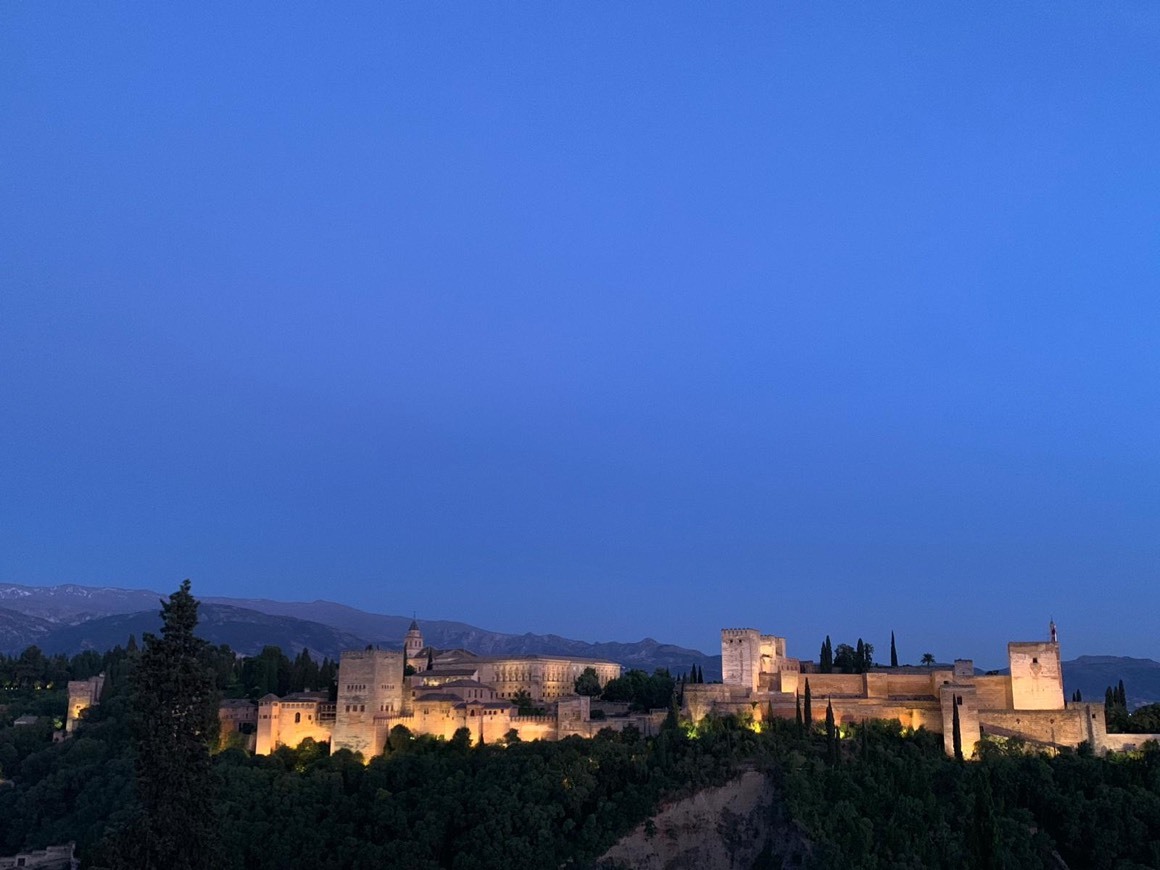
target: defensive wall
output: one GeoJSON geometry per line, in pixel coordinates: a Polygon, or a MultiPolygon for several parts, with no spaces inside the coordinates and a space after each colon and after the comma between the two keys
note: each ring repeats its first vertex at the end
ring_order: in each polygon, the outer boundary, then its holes
{"type": "Polygon", "coordinates": [[[943,734],[946,752],[953,753],[953,724],[957,714],[964,755],[970,758],[982,736],[1014,737],[1047,747],[1077,746],[1087,741],[1099,754],[1126,745],[1142,745],[1151,735],[1107,735],[1103,706],[1065,702],[1060,651],[1052,623],[1051,640],[1008,643],[1009,675],[976,675],[971,659],[957,659],[952,666],[875,668],[864,674],[819,673],[786,655],[784,639],[752,629],[728,628],[721,631],[723,678],[722,684],[694,684],[684,687],[684,714],[695,722],[713,713],[794,718],[808,683],[813,721],[823,721],[827,705],[832,705],[837,723],[846,724],[873,719],[892,719],[907,727],[943,734]]]}
{"type": "Polygon", "coordinates": [[[460,649],[439,655],[424,646],[417,624],[413,622],[406,639],[406,652],[371,649],[343,652],[339,664],[337,702],[328,708],[319,697],[307,694],[286,697],[266,696],[258,704],[255,752],[266,754],[281,745],[295,746],[304,739],[329,740],[333,750],[348,749],[369,758],[382,752],[393,728],[402,725],[414,734],[448,738],[466,727],[475,742],[497,742],[514,730],[521,740],[555,739],[572,734],[589,736],[604,728],[622,729],[632,724],[644,733],[655,733],[665,713],[591,719],[590,699],[575,696],[575,681],[588,667],[593,669],[601,686],[622,674],[619,664],[600,660],[548,656],[481,657],[460,649]],[[513,699],[526,694],[532,703],[544,709],[544,714],[521,715],[513,699]],[[407,664],[425,668],[408,677],[403,674],[407,664]]]}

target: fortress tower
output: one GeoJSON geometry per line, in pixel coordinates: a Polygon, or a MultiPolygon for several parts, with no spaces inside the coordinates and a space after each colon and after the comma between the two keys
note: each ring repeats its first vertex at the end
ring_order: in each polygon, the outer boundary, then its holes
{"type": "Polygon", "coordinates": [[[1057,641],[1041,642],[1012,642],[1008,644],[1008,652],[1011,680],[1012,703],[1014,710],[1063,710],[1065,706],[1060,649],[1057,641]]]}
{"type": "Polygon", "coordinates": [[[332,740],[332,752],[343,748],[362,753],[367,758],[381,751],[376,734],[375,719],[403,714],[406,695],[403,678],[404,664],[404,652],[369,648],[365,650],[344,652],[340,658],[335,724],[332,740]]]}

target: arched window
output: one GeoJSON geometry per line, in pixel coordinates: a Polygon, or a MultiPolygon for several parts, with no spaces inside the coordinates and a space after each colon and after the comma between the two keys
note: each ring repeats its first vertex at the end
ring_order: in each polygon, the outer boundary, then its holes
{"type": "Polygon", "coordinates": [[[295,716],[295,723],[297,724],[301,722],[301,713],[296,711],[295,716]]]}

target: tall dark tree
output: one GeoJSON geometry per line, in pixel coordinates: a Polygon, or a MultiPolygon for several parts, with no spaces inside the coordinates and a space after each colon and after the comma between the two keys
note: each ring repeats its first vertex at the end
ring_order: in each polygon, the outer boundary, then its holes
{"type": "Polygon", "coordinates": [[[796,709],[795,714],[795,718],[799,731],[804,727],[802,704],[800,693],[795,692],[795,705],[796,709]]]}
{"type": "Polygon", "coordinates": [[[899,665],[898,657],[895,640],[895,635],[893,631],[891,633],[890,660],[890,666],[896,669],[899,665]]]}
{"type": "Polygon", "coordinates": [[[839,757],[837,741],[837,732],[835,718],[831,700],[828,700],[826,713],[825,724],[827,743],[827,749],[831,763],[835,764],[839,761],[839,757]]]}
{"type": "Polygon", "coordinates": [[[955,760],[962,761],[964,758],[962,744],[962,738],[959,708],[960,697],[952,695],[952,749],[955,760]]]}
{"type": "Polygon", "coordinates": [[[827,635],[822,645],[822,649],[820,657],[820,672],[825,673],[832,673],[834,665],[834,651],[830,636],[827,635]]]}
{"type": "Polygon", "coordinates": [[[1000,857],[1001,844],[995,817],[995,807],[987,768],[980,767],[977,774],[978,781],[974,788],[974,806],[971,827],[967,833],[967,843],[971,860],[971,866],[980,870],[996,870],[1004,865],[1000,857]]]}
{"type": "Polygon", "coordinates": [[[434,663],[433,652],[433,648],[428,647],[427,666],[427,671],[433,670],[434,663]]]}
{"type": "Polygon", "coordinates": [[[803,719],[807,729],[812,728],[813,717],[812,716],[812,697],[809,679],[807,678],[805,682],[803,713],[803,719]]]}
{"type": "Polygon", "coordinates": [[[136,747],[136,785],[142,813],[137,825],[127,831],[116,847],[128,864],[152,870],[190,870],[220,866],[216,812],[216,783],[211,766],[210,747],[216,744],[218,734],[217,695],[210,670],[204,662],[207,642],[195,636],[198,603],[191,594],[189,579],[163,603],[161,637],[144,634],[142,652],[132,676],[131,728],[136,747]]]}
{"type": "Polygon", "coordinates": [[[593,697],[600,695],[602,690],[598,675],[595,669],[591,667],[586,667],[583,671],[574,681],[574,690],[577,695],[593,697]]]}

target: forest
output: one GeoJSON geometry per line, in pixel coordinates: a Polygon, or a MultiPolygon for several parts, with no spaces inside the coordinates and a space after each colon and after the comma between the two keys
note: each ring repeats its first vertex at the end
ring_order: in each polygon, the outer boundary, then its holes
{"type": "MultiPolygon", "coordinates": [[[[791,853],[767,850],[759,866],[825,868],[965,867],[1131,868],[1160,867],[1160,751],[1153,745],[1141,752],[1101,759],[1083,749],[1047,755],[1012,741],[984,740],[979,761],[961,762],[944,756],[941,736],[920,732],[904,734],[895,722],[807,728],[791,720],[708,719],[694,727],[672,711],[661,734],[648,739],[633,731],[551,742],[520,742],[517,737],[473,747],[466,731],[445,742],[395,729],[382,756],[369,759],[310,742],[257,758],[237,748],[216,748],[216,701],[223,693],[304,686],[321,677],[304,660],[290,661],[270,650],[251,660],[236,660],[226,649],[204,645],[176,630],[98,655],[47,658],[34,651],[0,661],[4,710],[0,717],[0,855],[75,840],[83,867],[362,868],[436,868],[589,867],[616,840],[668,802],[752,769],[766,772],[779,796],[770,824],[801,835],[791,853]],[[54,743],[51,735],[64,711],[64,680],[108,673],[105,695],[72,739],[54,743]],[[171,704],[160,687],[171,679],[189,688],[204,709],[171,704]],[[26,712],[42,717],[35,725],[13,725],[26,712]]],[[[196,606],[191,597],[172,606],[187,625],[196,606]]]]}

